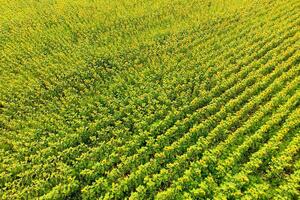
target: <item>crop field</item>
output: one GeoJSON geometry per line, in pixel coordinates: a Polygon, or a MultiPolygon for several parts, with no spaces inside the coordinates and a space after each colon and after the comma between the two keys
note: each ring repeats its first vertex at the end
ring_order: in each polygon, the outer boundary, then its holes
{"type": "Polygon", "coordinates": [[[149,1],[135,0],[0,0],[0,200],[33,199],[128,199],[132,200],[155,199],[164,200],[215,199],[219,200],[232,199],[276,199],[295,200],[300,198],[300,0],[153,0],[149,1]]]}

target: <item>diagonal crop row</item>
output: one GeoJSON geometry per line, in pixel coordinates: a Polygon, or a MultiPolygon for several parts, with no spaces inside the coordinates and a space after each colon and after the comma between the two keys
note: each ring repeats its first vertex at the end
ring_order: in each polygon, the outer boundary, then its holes
{"type": "MultiPolygon", "coordinates": [[[[260,108],[260,111],[255,113],[255,115],[250,118],[245,125],[239,128],[233,133],[223,142],[222,142],[212,150],[208,151],[203,155],[201,160],[191,164],[190,168],[186,171],[184,177],[180,178],[175,182],[166,191],[162,193],[157,195],[160,197],[171,195],[175,195],[177,190],[181,191],[184,187],[186,189],[191,187],[191,182],[187,181],[193,177],[193,182],[197,183],[197,180],[200,179],[205,171],[205,168],[208,168],[211,162],[216,159],[222,153],[222,149],[225,149],[228,144],[230,144],[236,138],[245,132],[249,131],[249,128],[254,126],[259,123],[259,119],[264,117],[268,112],[271,112],[273,106],[276,106],[273,101],[277,102],[277,106],[280,103],[280,99],[281,95],[288,91],[292,89],[295,90],[295,80],[294,84],[287,87],[282,91],[275,96],[277,97],[272,98],[271,102],[267,103],[264,107],[260,108]]],[[[277,82],[277,87],[280,86],[277,82]]]]}
{"type": "MultiPolygon", "coordinates": [[[[177,159],[174,163],[167,165],[169,169],[165,170],[161,170],[161,174],[154,175],[154,180],[159,180],[161,184],[155,184],[155,188],[160,186],[164,181],[169,181],[176,176],[180,174],[179,172],[185,169],[186,163],[191,161],[191,158],[196,159],[196,156],[202,151],[199,151],[205,147],[210,146],[225,137],[225,133],[229,131],[229,130],[233,131],[232,126],[236,128],[238,122],[242,122],[243,117],[249,118],[247,110],[253,112],[253,108],[255,108],[255,104],[250,105],[252,106],[246,107],[245,106],[246,110],[241,109],[235,116],[227,116],[225,121],[220,122],[218,126],[209,133],[207,137],[208,137],[206,143],[202,140],[206,137],[202,136],[195,145],[190,146],[185,156],[185,153],[177,159]],[[206,144],[207,141],[213,142],[211,143],[206,144]],[[164,177],[164,179],[161,178],[164,177]]],[[[284,68],[277,68],[273,73],[269,75],[264,77],[261,82],[257,83],[250,88],[246,90],[243,94],[244,97],[247,97],[252,94],[251,91],[256,92],[260,91],[263,87],[267,87],[271,80],[275,78],[277,73],[281,74],[284,73],[284,68]]],[[[151,178],[148,178],[148,182],[158,182],[151,179],[151,178]]],[[[292,75],[295,71],[291,71],[290,74],[292,75]]],[[[272,90],[267,91],[270,95],[272,90]]],[[[291,65],[287,65],[284,67],[291,67],[291,65]]],[[[257,100],[256,105],[260,102],[257,100]]],[[[288,81],[287,77],[285,80],[288,81]]],[[[147,187],[148,189],[152,187],[147,187]]],[[[154,169],[152,169],[152,167],[150,171],[154,169]]],[[[229,106],[232,105],[228,104],[229,106]]],[[[141,194],[141,192],[138,193],[141,194]]]]}

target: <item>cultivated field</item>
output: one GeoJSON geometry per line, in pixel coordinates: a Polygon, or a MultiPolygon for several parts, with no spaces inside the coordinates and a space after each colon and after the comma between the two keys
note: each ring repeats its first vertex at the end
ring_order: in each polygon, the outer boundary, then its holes
{"type": "Polygon", "coordinates": [[[294,0],[71,0],[0,0],[0,199],[155,199],[165,200],[198,199],[300,199],[300,0],[294,0]]]}

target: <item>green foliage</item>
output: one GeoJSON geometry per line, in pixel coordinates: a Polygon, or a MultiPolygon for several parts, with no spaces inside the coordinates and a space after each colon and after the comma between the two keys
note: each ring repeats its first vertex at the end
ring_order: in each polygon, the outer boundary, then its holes
{"type": "Polygon", "coordinates": [[[213,0],[209,1],[165,0],[144,1],[136,0],[68,0],[46,1],[24,0],[16,1],[0,0],[0,199],[215,199],[298,199],[300,188],[299,154],[300,150],[300,74],[299,33],[300,1],[266,0],[213,0]]]}

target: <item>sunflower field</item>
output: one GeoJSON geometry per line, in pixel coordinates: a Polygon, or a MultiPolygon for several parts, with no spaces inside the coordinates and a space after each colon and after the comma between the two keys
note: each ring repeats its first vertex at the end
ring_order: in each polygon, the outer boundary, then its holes
{"type": "Polygon", "coordinates": [[[133,0],[0,0],[0,200],[31,199],[92,199],[128,199],[132,200],[155,199],[161,200],[218,199],[241,199],[245,200],[260,199],[296,200],[300,198],[300,0],[153,0],[149,1],[133,0]]]}

